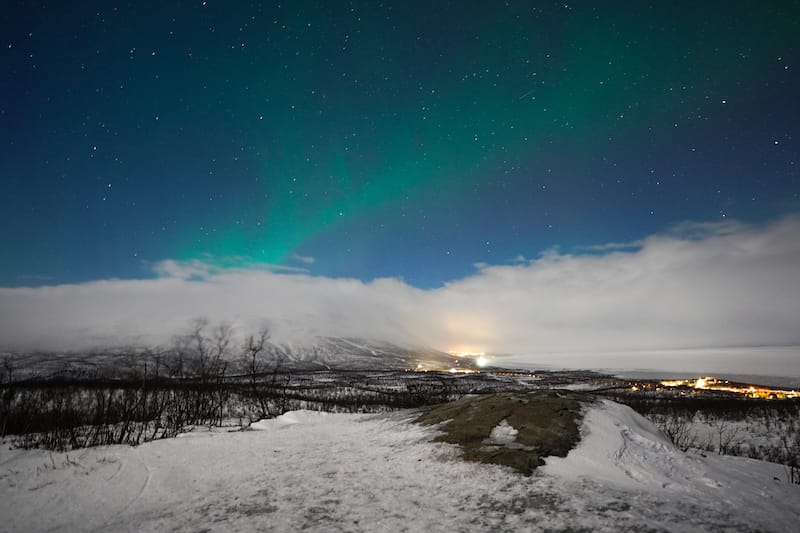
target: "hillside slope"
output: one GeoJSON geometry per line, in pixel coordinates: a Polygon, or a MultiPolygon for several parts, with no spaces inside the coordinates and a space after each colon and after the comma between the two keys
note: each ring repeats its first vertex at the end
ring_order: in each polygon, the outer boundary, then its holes
{"type": "MultiPolygon", "coordinates": [[[[271,367],[274,363],[284,370],[314,370],[327,369],[350,370],[402,370],[406,369],[447,370],[455,366],[475,368],[475,361],[471,358],[457,358],[446,353],[430,348],[415,346],[403,346],[385,341],[338,337],[325,337],[317,336],[301,340],[268,343],[261,355],[271,367]]],[[[163,359],[170,355],[169,348],[153,348],[149,350],[134,347],[78,352],[12,352],[0,353],[0,359],[9,364],[16,379],[70,375],[74,376],[119,375],[141,366],[146,358],[152,366],[156,353],[163,359]]],[[[235,363],[244,355],[234,344],[225,358],[235,363]]],[[[236,365],[231,365],[230,369],[235,373],[236,365]]]]}
{"type": "Polygon", "coordinates": [[[284,342],[271,345],[269,351],[271,356],[277,358],[282,364],[291,368],[309,369],[320,368],[371,370],[422,368],[433,370],[447,370],[457,364],[469,367],[474,367],[472,359],[458,359],[446,353],[434,349],[410,346],[403,346],[383,341],[338,337],[314,337],[301,342],[284,342]]]}
{"type": "MultiPolygon", "coordinates": [[[[413,423],[417,410],[378,415],[339,415],[299,411],[253,425],[252,430],[229,433],[195,431],[175,439],[152,442],[135,448],[117,446],[74,451],[66,454],[1,448],[0,462],[0,529],[11,531],[161,531],[165,530],[288,531],[483,531],[487,530],[698,531],[789,531],[800,521],[800,487],[786,484],[782,466],[740,458],[681,454],[652,425],[627,408],[607,401],[587,405],[582,428],[583,440],[564,458],[546,458],[546,464],[528,478],[506,467],[462,461],[457,446],[432,441],[437,429],[413,423]]],[[[513,441],[515,429],[503,423],[492,434],[495,440],[513,441]]]]}

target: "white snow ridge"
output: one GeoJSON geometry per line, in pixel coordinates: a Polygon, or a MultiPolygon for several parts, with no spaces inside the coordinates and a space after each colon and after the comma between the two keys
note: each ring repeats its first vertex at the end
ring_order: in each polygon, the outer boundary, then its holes
{"type": "MultiPolygon", "coordinates": [[[[782,466],[738,457],[685,455],[671,445],[651,424],[628,408],[604,400],[588,406],[582,429],[583,441],[565,458],[550,458],[529,478],[505,467],[461,461],[457,446],[430,442],[437,430],[415,424],[416,410],[378,415],[327,414],[302,410],[254,424],[251,431],[192,433],[131,448],[116,445],[61,453],[3,448],[0,453],[0,529],[7,531],[296,531],[529,531],[552,530],[623,531],[793,531],[800,522],[800,487],[787,484],[782,466]]],[[[492,439],[512,443],[517,430],[502,422],[492,432],[492,439]]]]}
{"type": "Polygon", "coordinates": [[[507,445],[513,443],[516,439],[518,432],[518,430],[509,425],[506,419],[504,419],[496,426],[491,431],[489,437],[485,442],[488,444],[503,445],[507,445]]]}

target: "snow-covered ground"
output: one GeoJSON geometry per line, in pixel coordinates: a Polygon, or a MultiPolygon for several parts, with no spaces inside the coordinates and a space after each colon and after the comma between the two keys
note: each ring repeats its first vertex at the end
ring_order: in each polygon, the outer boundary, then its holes
{"type": "MultiPolygon", "coordinates": [[[[0,452],[0,529],[8,531],[200,531],[291,531],[305,529],[320,531],[423,531],[550,530],[790,531],[800,523],[800,486],[787,485],[782,466],[738,457],[680,453],[651,424],[625,406],[603,401],[587,408],[581,443],[565,458],[552,458],[529,478],[504,467],[462,462],[454,445],[429,442],[437,430],[413,424],[414,410],[380,415],[328,414],[301,410],[252,425],[252,430],[226,433],[199,431],[135,447],[105,447],[62,453],[10,449],[6,444],[0,452]]],[[[506,441],[516,435],[509,426],[494,431],[506,441]]]]}
{"type": "Polygon", "coordinates": [[[786,445],[800,440],[800,419],[786,417],[770,417],[757,413],[737,419],[715,417],[712,413],[696,413],[690,420],[691,434],[695,440],[695,447],[718,452],[724,448],[726,454],[764,458],[771,451],[784,450],[786,445]]]}

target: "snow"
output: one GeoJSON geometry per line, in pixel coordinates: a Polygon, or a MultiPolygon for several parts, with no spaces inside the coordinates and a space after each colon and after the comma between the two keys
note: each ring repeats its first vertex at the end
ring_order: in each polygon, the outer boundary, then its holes
{"type": "Polygon", "coordinates": [[[761,412],[755,412],[744,417],[733,420],[716,416],[712,413],[697,413],[689,419],[691,435],[695,438],[696,447],[713,452],[718,451],[721,445],[728,448],[728,454],[746,456],[750,450],[758,453],[785,450],[784,439],[788,439],[789,443],[798,438],[796,434],[800,431],[800,423],[790,415],[784,416],[777,415],[771,417],[761,412]]]}
{"type": "Polygon", "coordinates": [[[665,512],[680,514],[680,506],[718,517],[720,524],[735,524],[742,529],[793,530],[800,515],[800,486],[786,484],[784,468],[780,465],[738,457],[695,453],[685,454],[675,447],[657,427],[628,407],[604,399],[599,408],[590,409],[585,416],[582,442],[565,458],[550,457],[541,473],[589,488],[600,486],[616,491],[637,494],[656,505],[662,505],[665,512]]]}
{"type": "Polygon", "coordinates": [[[508,424],[507,420],[504,419],[496,426],[491,430],[489,437],[485,440],[485,444],[506,445],[513,443],[516,439],[518,432],[518,430],[508,424]]]}
{"type": "MultiPolygon", "coordinates": [[[[61,453],[3,448],[0,453],[0,531],[194,531],[198,530],[251,531],[400,531],[571,530],[766,531],[792,530],[800,518],[800,487],[786,484],[782,466],[736,457],[685,455],[672,446],[654,426],[625,407],[605,401],[587,407],[581,443],[565,458],[552,458],[531,477],[524,477],[505,467],[460,461],[457,446],[431,442],[437,430],[414,424],[415,410],[379,415],[328,414],[301,410],[251,425],[251,430],[230,432],[195,431],[175,438],[134,447],[112,446],[61,453]]],[[[501,423],[492,431],[493,439],[511,439],[516,429],[501,423]]]]}
{"type": "Polygon", "coordinates": [[[598,388],[599,385],[595,383],[568,383],[570,384],[560,385],[557,387],[560,389],[575,391],[590,391],[598,388]]]}
{"type": "Polygon", "coordinates": [[[647,486],[664,486],[668,484],[672,465],[681,464],[687,459],[657,427],[625,406],[604,400],[602,409],[592,409],[587,413],[584,427],[586,433],[577,447],[565,458],[550,457],[543,471],[572,481],[584,478],[603,480],[607,485],[625,489],[638,489],[640,484],[647,486]]]}

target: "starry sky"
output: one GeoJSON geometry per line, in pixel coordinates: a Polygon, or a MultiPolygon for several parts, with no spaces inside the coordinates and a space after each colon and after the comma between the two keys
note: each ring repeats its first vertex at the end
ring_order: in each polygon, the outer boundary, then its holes
{"type": "Polygon", "coordinates": [[[0,41],[0,286],[14,287],[156,277],[153,266],[167,259],[245,268],[264,267],[334,278],[400,278],[413,287],[431,289],[474,273],[477,265],[509,265],[557,247],[561,252],[591,254],[591,245],[636,241],[685,221],[763,223],[800,211],[800,2],[494,2],[448,1],[134,2],[44,2],[8,0],[2,9],[0,41]]]}

